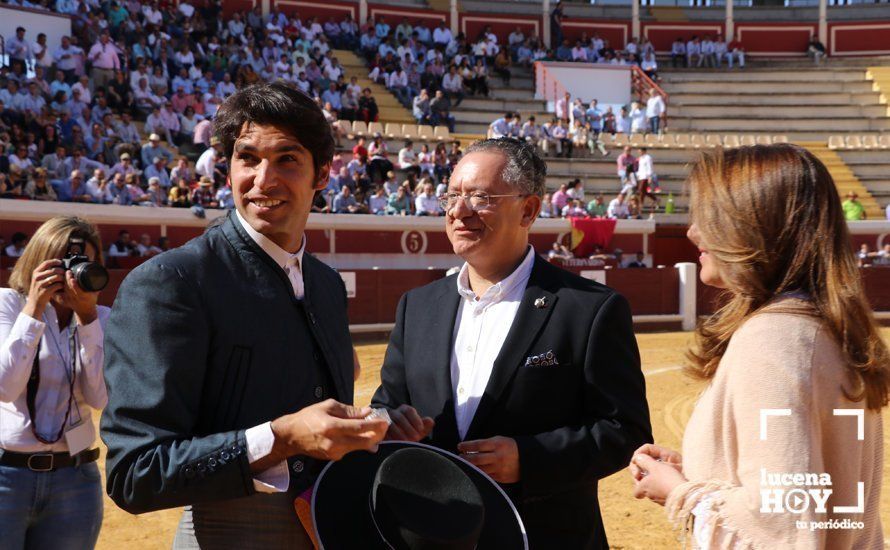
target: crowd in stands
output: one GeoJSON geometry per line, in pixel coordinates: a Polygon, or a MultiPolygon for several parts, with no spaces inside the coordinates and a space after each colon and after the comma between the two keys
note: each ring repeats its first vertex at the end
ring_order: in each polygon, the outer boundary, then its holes
{"type": "Polygon", "coordinates": [[[632,102],[629,107],[621,106],[616,114],[612,106],[601,107],[596,98],[585,104],[580,98],[572,99],[570,93],[566,92],[564,97],[556,102],[555,115],[540,125],[532,114],[523,123],[520,114],[509,112],[489,124],[488,138],[512,137],[524,140],[540,148],[545,155],[572,158],[575,152],[588,151],[592,157],[597,151],[603,156],[609,155],[603,140],[603,135],[659,133],[663,130],[663,124],[666,108],[662,97],[656,90],[652,90],[646,103],[632,102]]]}
{"type": "MultiPolygon", "coordinates": [[[[108,246],[103,252],[107,259],[114,258],[137,257],[146,258],[154,256],[169,249],[169,239],[162,235],[155,246],[150,235],[146,233],[141,234],[138,241],[133,239],[128,230],[119,230],[117,239],[108,246]]],[[[22,232],[16,232],[11,236],[9,245],[5,245],[5,239],[0,235],[0,255],[10,258],[17,258],[21,256],[29,240],[29,236],[22,232]]]]}

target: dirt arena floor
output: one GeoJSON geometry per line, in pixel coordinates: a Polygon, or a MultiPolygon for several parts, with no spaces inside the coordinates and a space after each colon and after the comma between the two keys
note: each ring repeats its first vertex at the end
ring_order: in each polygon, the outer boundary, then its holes
{"type": "MultiPolygon", "coordinates": [[[[680,372],[684,353],[690,338],[690,333],[637,334],[647,385],[647,392],[656,442],[676,449],[680,448],[684,427],[691,413],[697,396],[703,387],[700,383],[693,382],[680,372]]],[[[631,493],[632,481],[624,469],[601,482],[599,498],[610,543],[615,549],[656,549],[681,547],[667,522],[662,508],[652,503],[634,500],[631,493]]],[[[173,510],[134,516],[120,510],[106,496],[105,503],[105,516],[98,547],[103,550],[137,549],[142,550],[169,548],[181,511],[173,510]]],[[[356,386],[356,404],[366,405],[379,383],[379,370],[385,350],[385,343],[357,346],[363,372],[356,386]]],[[[884,442],[885,456],[881,507],[886,539],[885,547],[890,548],[890,410],[884,409],[884,442]]],[[[890,329],[884,329],[884,337],[890,342],[890,329]]],[[[101,469],[105,460],[100,460],[101,469]]]]}

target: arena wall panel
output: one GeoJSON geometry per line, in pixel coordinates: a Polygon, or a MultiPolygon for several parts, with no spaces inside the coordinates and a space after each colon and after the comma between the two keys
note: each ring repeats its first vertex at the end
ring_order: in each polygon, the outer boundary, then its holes
{"type": "Polygon", "coordinates": [[[885,22],[839,23],[829,25],[829,56],[851,56],[884,55],[890,54],[890,21],[885,22]]]}
{"type": "Polygon", "coordinates": [[[629,22],[618,21],[588,20],[578,19],[574,17],[563,22],[563,29],[564,37],[568,39],[574,46],[574,41],[580,38],[586,32],[589,38],[596,34],[608,41],[611,46],[617,49],[622,48],[627,42],[630,35],[630,26],[629,22]]]}
{"type": "Polygon", "coordinates": [[[684,22],[680,23],[673,22],[669,23],[648,22],[642,24],[642,35],[650,40],[655,48],[657,54],[669,54],[673,43],[678,37],[683,38],[684,42],[689,40],[694,35],[701,36],[714,36],[718,34],[724,34],[724,24],[715,22],[701,23],[684,22]]]}
{"type": "Polygon", "coordinates": [[[509,34],[519,27],[526,36],[535,35],[542,38],[542,18],[516,14],[505,15],[481,14],[460,14],[460,29],[470,41],[474,41],[487,25],[492,26],[492,31],[498,38],[498,44],[507,44],[509,34]]]}
{"type": "Polygon", "coordinates": [[[810,24],[759,23],[738,23],[735,27],[735,36],[743,45],[748,56],[788,57],[799,56],[805,56],[809,39],[818,32],[816,23],[810,24]]]}
{"type": "Polygon", "coordinates": [[[381,15],[385,16],[387,22],[394,30],[401,22],[403,18],[407,17],[410,24],[414,24],[419,20],[428,26],[434,29],[442,21],[449,25],[450,14],[446,12],[427,9],[421,9],[383,4],[369,4],[369,15],[376,19],[381,15]]]}
{"type": "Polygon", "coordinates": [[[283,12],[289,15],[299,13],[301,19],[304,21],[309,17],[319,17],[319,22],[324,23],[330,17],[334,17],[338,20],[349,14],[356,20],[358,19],[358,6],[354,4],[348,4],[333,2],[316,2],[300,0],[270,0],[272,6],[277,7],[283,12]]]}

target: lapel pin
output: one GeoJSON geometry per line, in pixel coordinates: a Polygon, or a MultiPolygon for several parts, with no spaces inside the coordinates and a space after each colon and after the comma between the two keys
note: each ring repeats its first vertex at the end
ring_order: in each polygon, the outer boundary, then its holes
{"type": "Polygon", "coordinates": [[[547,308],[548,305],[546,297],[542,297],[535,300],[534,305],[537,308],[542,309],[547,308]]]}

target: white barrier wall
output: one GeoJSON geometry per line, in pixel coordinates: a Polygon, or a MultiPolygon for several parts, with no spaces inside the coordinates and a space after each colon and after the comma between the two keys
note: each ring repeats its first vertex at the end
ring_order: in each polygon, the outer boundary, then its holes
{"type": "Polygon", "coordinates": [[[71,17],[54,13],[23,8],[1,4],[0,9],[0,34],[6,41],[15,36],[15,29],[20,26],[26,29],[26,39],[32,43],[36,42],[37,35],[44,32],[47,36],[47,44],[51,53],[60,45],[62,36],[71,36],[71,17]]]}
{"type": "Polygon", "coordinates": [[[586,104],[593,99],[597,99],[601,105],[620,106],[629,104],[631,100],[631,67],[596,64],[579,63],[546,62],[541,64],[543,70],[538,72],[536,99],[546,99],[552,111],[554,101],[559,100],[567,90],[575,98],[580,98],[586,104]]]}

